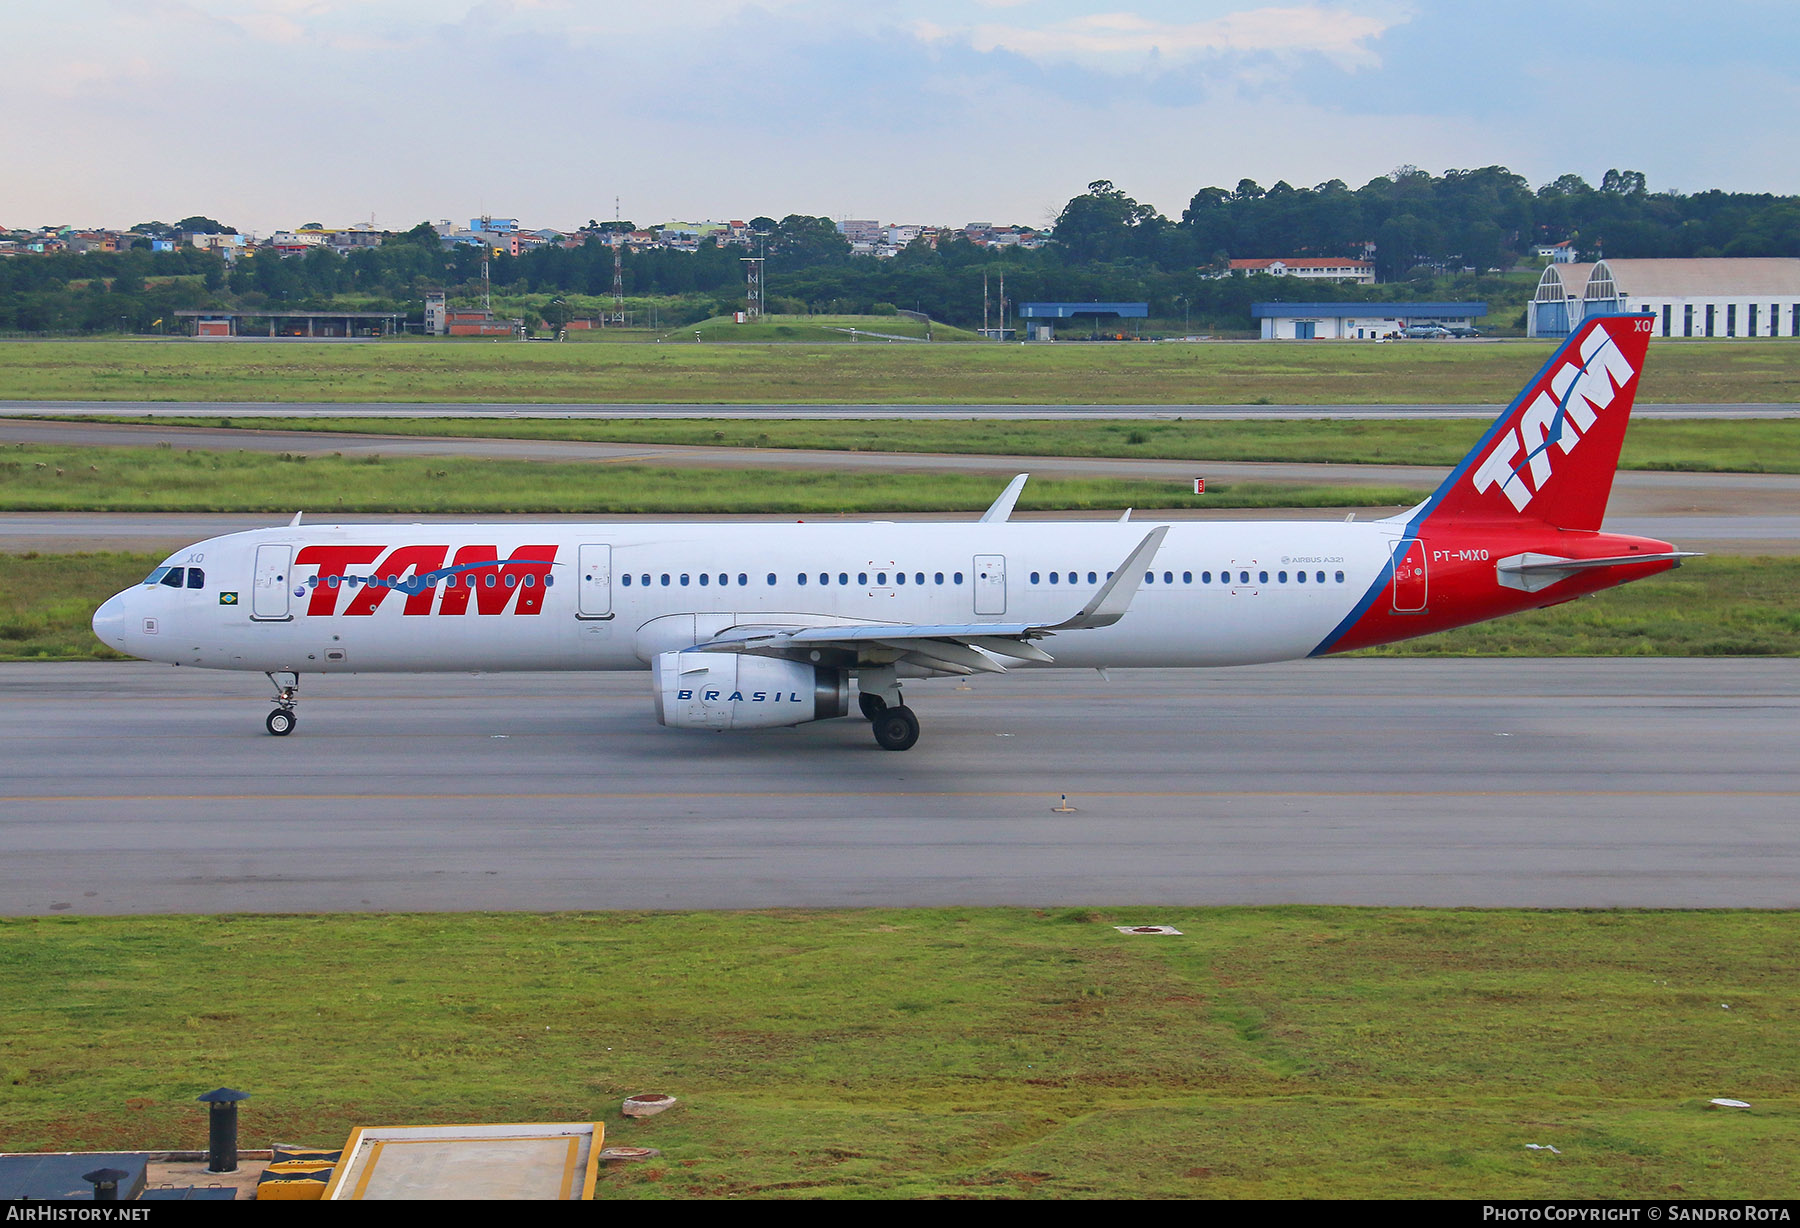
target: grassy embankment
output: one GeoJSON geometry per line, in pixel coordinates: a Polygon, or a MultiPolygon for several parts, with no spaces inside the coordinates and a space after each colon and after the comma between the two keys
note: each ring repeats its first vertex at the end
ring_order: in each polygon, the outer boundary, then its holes
{"type": "MultiPolygon", "coordinates": [[[[1222,462],[1455,465],[1489,426],[1483,421],[1285,419],[1270,421],[1004,421],[943,418],[880,421],[464,418],[371,419],[365,418],[155,418],[111,416],[80,419],[125,424],[411,436],[617,442],[718,447],[814,449],[898,453],[1171,459],[1222,462]]],[[[1632,423],[1620,461],[1621,468],[1702,472],[1800,472],[1800,420],[1639,420],[1632,423]]]]}
{"type": "MultiPolygon", "coordinates": [[[[363,344],[40,342],[0,345],[0,400],[302,401],[664,403],[1122,404],[1505,403],[1550,353],[1549,343],[1419,343],[1382,346],[1182,343],[1147,345],[758,345],[695,343],[568,345],[486,341],[444,342],[418,340],[363,344]]],[[[1771,342],[1658,343],[1643,375],[1642,399],[1675,402],[1800,402],[1800,346],[1771,342]]]]}
{"type": "Polygon", "coordinates": [[[1794,918],[1786,913],[1440,911],[1293,907],[1035,912],[967,909],[698,914],[75,918],[0,920],[0,1138],[12,1150],[199,1147],[206,1127],[193,1095],[220,1083],[247,1090],[242,1143],[341,1144],[354,1124],[605,1119],[609,1142],[661,1148],[661,1158],[607,1172],[600,1196],[1095,1197],[1784,1198],[1800,1179],[1800,1082],[1791,1055],[1800,999],[1794,918]],[[635,1124],[618,1118],[621,1097],[646,1090],[676,1094],[677,1108],[635,1124]],[[1113,924],[1173,924],[1184,937],[1121,936],[1113,924]],[[1709,1109],[1715,1095],[1749,1100],[1750,1110],[1709,1109]]]}
{"type": "MultiPolygon", "coordinates": [[[[1800,590],[1800,559],[1715,556],[1692,561],[1677,571],[1567,604],[1372,650],[1372,655],[1574,655],[1611,656],[1800,655],[1800,607],[1792,596],[1800,590]]],[[[0,660],[121,659],[93,638],[89,625],[94,608],[109,595],[141,580],[162,558],[148,554],[104,553],[60,555],[0,555],[0,660]]]]}

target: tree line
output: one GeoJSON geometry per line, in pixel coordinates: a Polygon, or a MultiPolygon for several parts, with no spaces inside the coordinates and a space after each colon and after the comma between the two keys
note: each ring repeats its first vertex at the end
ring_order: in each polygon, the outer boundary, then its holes
{"type": "MultiPolygon", "coordinates": [[[[827,217],[755,218],[756,250],[703,240],[696,251],[626,250],[621,254],[623,290],[636,303],[655,299],[671,327],[743,307],[745,255],[764,255],[765,308],[772,312],[868,313],[903,308],[967,327],[982,323],[984,289],[995,313],[1002,275],[1008,300],[1148,300],[1153,316],[1213,328],[1247,328],[1252,300],[1296,296],[1291,280],[1216,277],[1232,258],[1372,256],[1382,284],[1369,288],[1307,282],[1306,299],[1394,301],[1452,287],[1472,299],[1500,289],[1490,278],[1528,258],[1538,245],[1568,241],[1585,257],[1800,256],[1800,197],[1744,193],[1650,191],[1642,173],[1610,169],[1596,187],[1571,174],[1535,189],[1503,166],[1429,173],[1405,166],[1355,189],[1336,179],[1310,188],[1239,180],[1235,188],[1207,187],[1195,193],[1179,218],[1168,218],[1105,179],[1093,182],[1059,211],[1052,242],[1037,250],[977,246],[956,233],[911,245],[890,260],[859,257],[827,217]]],[[[263,253],[227,265],[217,253],[192,249],[11,257],[0,261],[0,332],[172,332],[176,309],[421,311],[425,291],[440,288],[464,302],[481,293],[481,250],[463,245],[446,249],[428,223],[374,246],[342,255],[321,246],[289,259],[263,253]]],[[[591,222],[573,247],[550,245],[489,261],[492,291],[534,316],[556,319],[550,301],[572,294],[606,299],[613,290],[612,231],[632,224],[591,222]]]]}

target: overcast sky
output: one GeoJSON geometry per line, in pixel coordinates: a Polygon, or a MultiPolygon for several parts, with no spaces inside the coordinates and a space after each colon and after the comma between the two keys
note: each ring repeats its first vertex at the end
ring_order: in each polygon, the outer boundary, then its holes
{"type": "Polygon", "coordinates": [[[565,229],[621,211],[641,224],[797,213],[956,225],[972,220],[1040,225],[1100,177],[1175,218],[1198,188],[1244,179],[1309,186],[1337,177],[1355,187],[1404,163],[1432,172],[1504,164],[1538,185],[1570,170],[1596,183],[1609,167],[1645,171],[1652,189],[1800,192],[1800,7],[1791,0],[1581,0],[1459,3],[1455,0],[1294,0],[1263,5],[1227,0],[753,0],[685,0],[668,6],[549,0],[64,0],[14,15],[0,48],[0,226],[114,225],[203,214],[259,234],[312,222],[392,228],[486,212],[565,229]]]}

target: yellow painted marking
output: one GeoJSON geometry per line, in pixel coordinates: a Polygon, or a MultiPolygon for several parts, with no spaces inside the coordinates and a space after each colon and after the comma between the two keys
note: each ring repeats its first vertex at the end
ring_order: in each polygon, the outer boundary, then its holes
{"type": "Polygon", "coordinates": [[[564,1172],[561,1187],[561,1195],[564,1200],[571,1200],[574,1196],[574,1182],[579,1140],[571,1136],[568,1141],[564,1172]]]}
{"type": "Polygon", "coordinates": [[[600,1163],[601,1152],[604,1146],[605,1130],[604,1123],[594,1122],[592,1126],[594,1132],[592,1138],[582,1191],[580,1196],[581,1200],[593,1200],[600,1163]]]}
{"type": "Polygon", "coordinates": [[[374,1174],[385,1146],[385,1142],[378,1141],[373,1145],[360,1177],[352,1194],[353,1200],[363,1200],[367,1186],[374,1174]]]}

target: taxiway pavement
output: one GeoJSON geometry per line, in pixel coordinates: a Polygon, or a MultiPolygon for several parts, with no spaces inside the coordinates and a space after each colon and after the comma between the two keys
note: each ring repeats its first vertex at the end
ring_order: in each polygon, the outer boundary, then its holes
{"type": "Polygon", "coordinates": [[[284,739],[263,733],[264,679],[140,664],[0,665],[0,915],[370,910],[759,908],[782,906],[1318,903],[1562,907],[1800,907],[1800,660],[1332,660],[1218,671],[1030,673],[909,687],[925,736],[913,752],[882,752],[855,718],[744,735],[680,732],[655,725],[646,675],[362,676],[304,680],[298,732],[284,739]]]}

